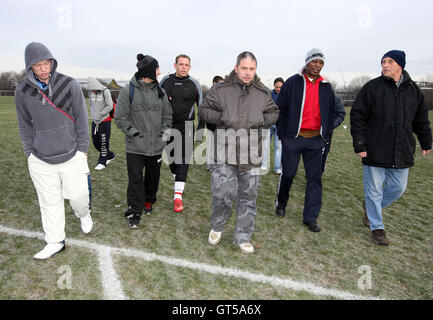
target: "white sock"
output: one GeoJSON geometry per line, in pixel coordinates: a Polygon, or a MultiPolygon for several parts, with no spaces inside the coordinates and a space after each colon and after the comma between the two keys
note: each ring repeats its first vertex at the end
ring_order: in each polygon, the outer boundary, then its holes
{"type": "Polygon", "coordinates": [[[185,182],[181,182],[177,181],[176,180],[174,190],[175,192],[174,199],[178,198],[182,199],[182,194],[184,190],[185,186],[185,182]]]}

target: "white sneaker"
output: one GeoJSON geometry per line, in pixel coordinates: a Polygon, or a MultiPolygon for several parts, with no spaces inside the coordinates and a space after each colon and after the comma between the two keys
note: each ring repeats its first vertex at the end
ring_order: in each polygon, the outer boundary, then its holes
{"type": "Polygon", "coordinates": [[[61,241],[63,242],[55,243],[50,243],[45,246],[43,250],[42,250],[36,254],[34,256],[35,259],[42,260],[47,259],[56,253],[65,249],[65,241],[61,241]]]}
{"type": "Polygon", "coordinates": [[[80,218],[81,224],[81,228],[83,232],[87,234],[88,233],[92,230],[93,224],[93,222],[90,213],[88,215],[82,218],[80,218]]]}
{"type": "Polygon", "coordinates": [[[105,168],[106,166],[102,164],[98,164],[94,169],[99,171],[100,170],[106,169],[105,168]]]}
{"type": "Polygon", "coordinates": [[[241,243],[243,244],[239,244],[239,246],[242,252],[247,254],[252,253],[254,253],[254,247],[249,243],[241,243]]]}
{"type": "Polygon", "coordinates": [[[115,157],[111,159],[109,159],[106,161],[106,165],[107,165],[113,161],[116,157],[115,157]]]}
{"type": "Polygon", "coordinates": [[[280,169],[279,168],[276,172],[276,174],[280,175],[281,173],[282,175],[282,170],[280,169]]]}
{"type": "Polygon", "coordinates": [[[221,240],[221,236],[222,232],[216,232],[212,229],[211,229],[208,240],[208,243],[213,246],[216,246],[221,240]]]}

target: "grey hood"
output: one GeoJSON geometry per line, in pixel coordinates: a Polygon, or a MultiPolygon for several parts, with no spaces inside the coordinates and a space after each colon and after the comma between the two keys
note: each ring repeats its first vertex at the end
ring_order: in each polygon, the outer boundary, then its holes
{"type": "Polygon", "coordinates": [[[102,91],[107,88],[99,82],[96,78],[92,77],[88,77],[86,87],[87,90],[92,91],[90,90],[102,91]]]}
{"type": "MultiPolygon", "coordinates": [[[[48,48],[44,44],[37,42],[33,42],[28,44],[25,50],[25,62],[27,73],[27,78],[29,82],[37,86],[34,73],[31,69],[32,66],[37,63],[44,60],[52,60],[51,76],[55,74],[57,67],[57,60],[53,56],[48,48]]],[[[50,92],[51,94],[51,89],[50,92]]]]}
{"type": "Polygon", "coordinates": [[[93,122],[97,125],[105,120],[108,116],[110,112],[113,108],[113,103],[110,91],[95,78],[93,77],[89,77],[86,84],[86,88],[89,94],[89,104],[90,110],[92,117],[93,122]],[[96,91],[95,93],[91,91],[96,91]]]}

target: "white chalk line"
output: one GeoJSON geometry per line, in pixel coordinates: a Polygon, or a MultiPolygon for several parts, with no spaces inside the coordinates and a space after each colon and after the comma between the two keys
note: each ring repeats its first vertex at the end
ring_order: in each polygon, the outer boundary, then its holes
{"type": "MultiPolygon", "coordinates": [[[[97,253],[101,277],[101,281],[103,288],[104,296],[106,300],[126,300],[127,298],[123,292],[122,285],[118,278],[115,270],[113,264],[111,252],[111,248],[106,246],[90,243],[85,241],[70,239],[65,239],[67,245],[75,246],[89,249],[97,253]]],[[[11,234],[17,236],[21,236],[29,238],[34,238],[44,240],[45,236],[41,233],[22,230],[11,229],[0,225],[0,232],[11,234]]]]}
{"type": "MultiPolygon", "coordinates": [[[[107,299],[126,299],[112,262],[111,254],[116,254],[128,257],[144,259],[149,262],[158,261],[162,263],[178,267],[186,268],[216,275],[228,276],[247,280],[258,283],[268,284],[275,287],[281,287],[297,291],[304,291],[317,296],[326,296],[346,300],[376,300],[381,299],[376,297],[355,295],[349,292],[320,287],[312,283],[296,281],[289,278],[285,279],[240,270],[236,268],[232,268],[210,265],[203,263],[192,262],[187,260],[154,254],[132,249],[120,248],[114,248],[107,246],[81,240],[69,239],[65,239],[68,245],[86,248],[97,252],[100,256],[100,265],[104,265],[101,269],[103,280],[104,292],[107,299]],[[109,265],[107,270],[105,264],[109,265]]],[[[44,239],[43,233],[12,229],[0,225],[0,232],[31,238],[44,239]]]]}
{"type": "Polygon", "coordinates": [[[121,283],[118,278],[116,271],[114,268],[112,258],[112,248],[107,247],[103,248],[98,251],[98,256],[101,273],[102,280],[104,291],[104,296],[108,298],[108,300],[127,300],[127,299],[123,291],[121,283]]]}

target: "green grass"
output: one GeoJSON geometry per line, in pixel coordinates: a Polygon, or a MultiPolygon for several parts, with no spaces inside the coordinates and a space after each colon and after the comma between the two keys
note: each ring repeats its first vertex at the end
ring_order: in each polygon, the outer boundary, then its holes
{"type": "MultiPolygon", "coordinates": [[[[402,198],[385,210],[384,222],[391,243],[390,247],[380,247],[372,243],[369,230],[362,225],[361,218],[363,194],[361,161],[353,152],[349,128],[337,127],[323,180],[323,205],[318,222],[322,229],[321,233],[311,233],[301,224],[305,185],[304,171],[301,163],[291,191],[291,196],[285,219],[274,215],[274,202],[278,178],[273,172],[262,177],[258,201],[258,213],[252,243],[260,247],[253,255],[244,255],[232,244],[235,219],[235,210],[224,232],[222,241],[216,248],[206,244],[210,226],[211,202],[210,175],[203,165],[191,165],[184,195],[185,210],[183,214],[173,213],[173,179],[168,167],[163,163],[158,198],[151,216],[144,216],[139,230],[129,230],[125,219],[127,176],[123,134],[113,124],[110,145],[118,157],[104,171],[94,171],[98,156],[93,146],[89,147],[89,163],[93,184],[92,213],[95,225],[90,235],[84,235],[70,207],[66,206],[66,231],[67,237],[115,247],[124,247],[211,265],[218,265],[266,275],[314,283],[318,286],[364,295],[393,299],[433,299],[433,289],[431,268],[433,264],[431,222],[433,207],[432,174],[433,156],[421,157],[417,152],[416,165],[410,171],[407,191],[402,198]],[[358,289],[358,267],[368,264],[372,271],[372,290],[358,289]]],[[[0,299],[103,299],[97,256],[85,249],[69,246],[66,251],[44,262],[33,261],[32,256],[45,245],[41,240],[23,238],[0,233],[0,299]],[[57,282],[60,276],[57,269],[64,264],[70,266],[72,271],[72,288],[67,290],[58,289],[57,282]]],[[[114,265],[127,297],[134,299],[331,299],[311,294],[173,266],[114,255],[114,265]]],[[[18,131],[13,97],[0,97],[0,195],[0,225],[16,229],[42,232],[37,196],[30,178],[18,131]]],[[[343,124],[349,125],[348,114],[343,124]]]]}

